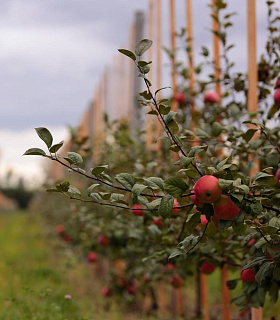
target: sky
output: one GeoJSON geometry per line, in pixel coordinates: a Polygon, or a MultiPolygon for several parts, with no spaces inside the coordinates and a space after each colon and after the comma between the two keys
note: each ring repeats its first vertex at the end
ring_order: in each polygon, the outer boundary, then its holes
{"type": "MultiPolygon", "coordinates": [[[[49,128],[54,134],[54,140],[58,142],[68,137],[66,125],[77,126],[94,93],[95,88],[105,67],[110,63],[118,48],[127,46],[129,27],[133,21],[135,10],[146,11],[148,4],[147,0],[19,0],[2,0],[0,14],[0,111],[0,183],[4,181],[6,172],[11,170],[17,175],[23,176],[31,187],[42,181],[47,163],[38,157],[21,157],[27,148],[43,146],[33,128],[43,126],[49,128]]],[[[237,66],[240,70],[246,70],[247,61],[246,44],[246,0],[229,0],[229,12],[238,10],[239,14],[233,19],[235,26],[230,32],[231,42],[237,42],[237,46],[232,52],[232,58],[238,61],[237,66]]],[[[211,46],[211,34],[208,29],[211,25],[208,6],[209,0],[194,0],[193,5],[195,52],[199,52],[201,45],[211,46]]],[[[258,39],[258,56],[265,41],[266,28],[265,1],[257,1],[258,39]]],[[[169,34],[168,23],[169,1],[163,0],[163,45],[169,48],[169,34]]],[[[177,31],[186,25],[184,0],[176,0],[177,31]]],[[[167,67],[163,85],[171,85],[167,67]]],[[[166,55],[163,64],[169,64],[166,55]]]]}

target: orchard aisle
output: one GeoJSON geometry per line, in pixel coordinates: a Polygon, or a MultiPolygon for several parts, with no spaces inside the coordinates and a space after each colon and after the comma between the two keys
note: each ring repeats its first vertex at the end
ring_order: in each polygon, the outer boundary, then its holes
{"type": "Polygon", "coordinates": [[[54,252],[55,238],[47,238],[41,234],[39,225],[34,220],[30,214],[19,212],[5,214],[0,214],[0,248],[1,252],[0,267],[0,320],[50,320],[71,319],[89,320],[93,319],[93,313],[95,320],[104,319],[116,320],[125,319],[121,313],[117,312],[115,307],[112,307],[110,313],[103,310],[105,304],[100,295],[100,287],[88,279],[92,276],[89,269],[80,264],[75,263],[75,259],[67,257],[61,249],[54,252]],[[65,298],[66,295],[71,295],[71,300],[65,298]]]}

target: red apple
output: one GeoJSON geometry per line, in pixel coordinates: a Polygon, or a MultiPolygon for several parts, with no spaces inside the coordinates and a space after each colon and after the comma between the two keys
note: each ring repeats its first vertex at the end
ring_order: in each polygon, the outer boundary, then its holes
{"type": "MultiPolygon", "coordinates": [[[[180,205],[177,200],[178,199],[174,199],[174,202],[173,207],[175,207],[180,206],[180,205]]],[[[180,212],[180,208],[173,208],[172,213],[175,213],[173,214],[180,212]]]]}
{"type": "Polygon", "coordinates": [[[168,264],[164,265],[165,270],[168,270],[166,271],[171,270],[177,269],[176,268],[176,266],[175,265],[171,263],[166,263],[168,264]]]}
{"type": "Polygon", "coordinates": [[[201,215],[201,219],[199,220],[201,220],[201,224],[204,225],[205,225],[209,222],[208,221],[206,217],[206,215],[201,215]]]}
{"type": "Polygon", "coordinates": [[[149,278],[148,276],[144,274],[142,277],[142,279],[143,283],[147,284],[151,282],[150,276],[149,278]]]}
{"type": "Polygon", "coordinates": [[[249,247],[253,246],[256,242],[256,240],[257,239],[253,238],[249,240],[247,244],[249,247]]]}
{"type": "Polygon", "coordinates": [[[254,268],[252,268],[250,269],[242,270],[241,278],[242,282],[253,282],[257,281],[255,279],[256,272],[254,268]]]}
{"type": "Polygon", "coordinates": [[[193,188],[195,195],[198,200],[199,201],[205,203],[211,203],[215,202],[220,198],[222,193],[222,189],[219,186],[218,182],[218,178],[215,177],[210,175],[205,175],[198,179],[196,183],[193,188]]]}
{"type": "Polygon", "coordinates": [[[203,263],[199,269],[202,273],[209,274],[213,273],[216,268],[216,265],[214,264],[209,263],[211,262],[206,261],[204,262],[203,263]]]}
{"type": "Polygon", "coordinates": [[[57,234],[61,235],[64,234],[65,230],[65,227],[62,225],[57,225],[56,227],[55,225],[55,230],[57,234]]]}
{"type": "Polygon", "coordinates": [[[130,283],[127,287],[126,285],[126,290],[128,294],[133,295],[135,295],[139,286],[139,284],[137,280],[135,279],[133,279],[131,283],[131,285],[130,283]]]}
{"type": "Polygon", "coordinates": [[[183,286],[184,285],[184,281],[182,277],[178,274],[177,274],[173,275],[173,276],[169,278],[169,283],[175,288],[179,288],[183,286]]]}
{"type": "Polygon", "coordinates": [[[203,207],[203,205],[204,203],[198,200],[195,194],[193,194],[192,196],[191,194],[191,199],[194,204],[198,207],[203,207]]]}
{"type": "MultiPolygon", "coordinates": [[[[273,258],[269,250],[267,248],[266,250],[266,254],[267,258],[271,261],[273,260],[273,258]]],[[[271,248],[270,246],[270,250],[274,251],[275,252],[278,250],[275,248],[271,248]]]]}
{"type": "Polygon", "coordinates": [[[274,101],[276,106],[279,107],[280,107],[280,88],[277,88],[274,93],[274,101]]]}
{"type": "Polygon", "coordinates": [[[72,238],[68,235],[64,235],[63,238],[64,242],[69,243],[70,243],[71,239],[72,238]]]}
{"type": "Polygon", "coordinates": [[[220,199],[216,202],[215,202],[213,206],[215,214],[219,219],[226,220],[231,220],[235,218],[238,214],[240,212],[240,208],[234,204],[234,203],[229,197],[225,195],[221,195],[220,199]]]}
{"type": "Polygon", "coordinates": [[[275,179],[278,187],[280,187],[280,168],[278,169],[277,170],[275,175],[275,179]]]}
{"type": "Polygon", "coordinates": [[[101,292],[104,297],[109,297],[111,293],[110,289],[107,287],[103,287],[105,288],[102,288],[101,292]]]}
{"type": "Polygon", "coordinates": [[[180,104],[186,104],[186,100],[187,102],[185,94],[181,93],[177,92],[179,93],[176,93],[174,97],[175,101],[176,101],[180,104]]]}
{"type": "Polygon", "coordinates": [[[106,235],[102,234],[101,233],[98,237],[98,244],[101,246],[107,246],[109,244],[109,240],[106,235]]]}
{"type": "Polygon", "coordinates": [[[204,98],[204,103],[208,103],[215,104],[219,102],[220,98],[218,94],[215,92],[213,91],[209,91],[205,93],[204,98]]]}
{"type": "Polygon", "coordinates": [[[275,88],[276,89],[280,87],[280,79],[279,77],[276,81],[275,88]]]}
{"type": "Polygon", "coordinates": [[[161,227],[165,225],[165,223],[160,219],[154,219],[150,222],[153,224],[158,225],[156,226],[161,227]]]}
{"type": "Polygon", "coordinates": [[[132,208],[133,209],[132,212],[135,216],[143,216],[143,214],[142,205],[140,204],[134,204],[132,208]]]}
{"type": "Polygon", "coordinates": [[[93,263],[97,261],[97,255],[94,251],[90,251],[92,252],[89,252],[87,256],[87,260],[91,263],[93,263]]]}

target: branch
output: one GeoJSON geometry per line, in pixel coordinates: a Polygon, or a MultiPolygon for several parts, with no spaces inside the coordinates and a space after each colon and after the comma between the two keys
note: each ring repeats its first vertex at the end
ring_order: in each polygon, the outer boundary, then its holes
{"type": "Polygon", "coordinates": [[[280,242],[278,241],[275,242],[273,241],[268,240],[266,236],[261,229],[257,224],[255,224],[256,228],[259,232],[265,241],[271,245],[278,245],[280,242]]]}
{"type": "MultiPolygon", "coordinates": [[[[270,206],[263,204],[261,204],[263,207],[267,209],[275,212],[279,214],[280,214],[280,210],[270,206]]],[[[257,203],[257,201],[254,201],[250,199],[244,197],[244,200],[250,203],[257,203]]]]}
{"type": "Polygon", "coordinates": [[[192,251],[200,242],[204,236],[206,232],[207,228],[209,224],[209,221],[208,221],[204,229],[202,234],[198,240],[186,253],[187,256],[191,250],[192,251]]]}

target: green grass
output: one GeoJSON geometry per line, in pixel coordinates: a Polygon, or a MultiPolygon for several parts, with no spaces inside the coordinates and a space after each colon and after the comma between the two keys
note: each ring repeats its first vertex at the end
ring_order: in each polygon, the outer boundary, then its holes
{"type": "Polygon", "coordinates": [[[131,315],[127,318],[114,303],[109,305],[100,295],[100,283],[96,282],[93,271],[78,262],[67,247],[62,244],[55,238],[47,238],[41,233],[39,225],[30,214],[19,212],[7,214],[0,214],[0,246],[1,250],[0,267],[0,320],[64,320],[68,319],[111,320],[132,319],[131,315]],[[73,299],[67,300],[63,297],[69,293],[73,299]]]}

